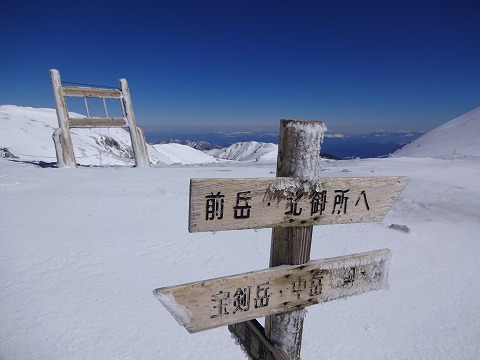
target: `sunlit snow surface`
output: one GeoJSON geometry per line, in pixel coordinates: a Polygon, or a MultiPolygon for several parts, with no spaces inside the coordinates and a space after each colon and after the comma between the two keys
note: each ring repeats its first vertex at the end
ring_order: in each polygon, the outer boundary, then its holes
{"type": "MultiPolygon", "coordinates": [[[[274,160],[195,165],[158,165],[146,169],[126,167],[80,167],[76,169],[41,168],[22,159],[0,159],[0,359],[244,359],[243,353],[231,338],[226,327],[189,335],[152,294],[152,289],[267,268],[269,263],[270,229],[189,234],[187,230],[189,178],[213,178],[274,177],[274,160]]],[[[302,359],[480,359],[480,234],[480,157],[458,156],[447,158],[396,158],[322,162],[321,177],[408,176],[412,179],[382,223],[318,226],[314,228],[311,258],[318,259],[388,248],[392,251],[389,274],[389,290],[373,292],[309,307],[303,331],[302,359]]]]}
{"type": "MultiPolygon", "coordinates": [[[[269,229],[189,234],[187,230],[189,178],[220,177],[272,177],[275,164],[247,163],[141,169],[123,167],[113,168],[43,169],[34,165],[0,159],[1,238],[0,269],[0,359],[209,359],[220,356],[224,359],[243,359],[225,327],[190,335],[151,294],[155,288],[261,269],[268,267],[270,236],[269,229]]],[[[390,290],[369,293],[308,308],[303,337],[302,358],[375,359],[475,359],[480,353],[480,284],[478,280],[480,249],[480,220],[479,159],[409,159],[403,158],[324,162],[321,177],[406,175],[413,179],[382,223],[319,226],[313,231],[312,260],[385,248],[391,249],[390,290]],[[391,224],[407,225],[409,233],[389,228],[391,224]]]]}
{"type": "Polygon", "coordinates": [[[447,122],[430,131],[394,153],[395,156],[419,157],[437,157],[462,156],[480,156],[480,107],[465,114],[447,122]]]}

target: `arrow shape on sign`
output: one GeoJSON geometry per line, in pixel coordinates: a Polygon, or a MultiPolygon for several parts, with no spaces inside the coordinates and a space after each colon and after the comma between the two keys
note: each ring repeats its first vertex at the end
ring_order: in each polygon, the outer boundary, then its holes
{"type": "Polygon", "coordinates": [[[319,303],[381,289],[387,288],[388,262],[391,252],[387,249],[365,253],[308,262],[302,265],[285,265],[264,270],[169,287],[159,288],[153,291],[155,296],[175,318],[179,324],[183,326],[191,333],[302,308],[319,303]]]}

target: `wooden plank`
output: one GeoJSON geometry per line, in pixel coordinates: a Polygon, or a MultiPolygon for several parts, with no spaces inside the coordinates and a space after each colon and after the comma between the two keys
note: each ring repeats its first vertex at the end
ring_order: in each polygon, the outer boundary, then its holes
{"type": "Polygon", "coordinates": [[[150,166],[145,137],[143,132],[144,131],[137,127],[133,109],[133,105],[131,99],[128,83],[126,79],[123,78],[119,80],[123,95],[122,108],[129,128],[129,132],[131,140],[135,161],[135,167],[148,167],[150,166]]]}
{"type": "Polygon", "coordinates": [[[241,344],[244,351],[246,352],[250,359],[275,360],[289,360],[286,354],[281,351],[276,349],[265,336],[264,329],[256,319],[231,325],[228,326],[229,331],[233,334],[236,341],[241,344]]]}
{"type": "Polygon", "coordinates": [[[180,324],[191,333],[293,310],[297,310],[315,304],[387,287],[388,262],[390,251],[385,249],[366,253],[308,262],[302,265],[286,265],[253,272],[181,285],[156,289],[154,294],[180,324]]]}
{"type": "Polygon", "coordinates": [[[406,177],[378,177],[376,178],[326,178],[310,181],[288,178],[250,179],[190,179],[189,231],[193,232],[275,227],[289,227],[313,225],[356,223],[365,222],[378,222],[383,219],[410,179],[406,177]]]}
{"type": "Polygon", "coordinates": [[[68,114],[66,102],[62,92],[62,88],[60,75],[58,69],[51,69],[50,72],[51,83],[54,96],[57,118],[59,125],[59,129],[56,129],[53,135],[57,159],[57,163],[59,168],[67,167],[76,168],[76,160],[70,130],[68,123],[68,114]]]}
{"type": "Polygon", "coordinates": [[[110,89],[89,87],[77,86],[62,86],[64,96],[81,97],[104,98],[122,98],[122,92],[118,89],[110,89]]]}
{"type": "Polygon", "coordinates": [[[72,128],[83,128],[106,127],[126,127],[128,126],[127,122],[125,118],[117,117],[108,118],[100,117],[92,117],[88,118],[87,117],[83,118],[69,118],[68,122],[71,129],[72,128]]]}

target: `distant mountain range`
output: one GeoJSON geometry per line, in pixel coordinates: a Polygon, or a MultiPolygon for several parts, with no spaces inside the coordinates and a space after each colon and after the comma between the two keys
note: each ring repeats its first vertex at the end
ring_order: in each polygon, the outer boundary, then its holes
{"type": "MultiPolygon", "coordinates": [[[[477,136],[480,132],[480,108],[473,111],[448,122],[420,137],[421,133],[381,131],[369,134],[358,135],[326,134],[321,151],[322,157],[329,158],[326,154],[333,154],[340,158],[388,156],[394,152],[394,156],[425,157],[480,156],[480,143],[477,136]]],[[[147,145],[151,164],[196,164],[235,161],[258,161],[275,162],[277,154],[276,135],[271,133],[241,132],[242,133],[224,133],[198,134],[204,139],[178,140],[171,140],[166,144],[147,145]],[[273,140],[275,136],[275,141],[257,141],[252,139],[266,139],[273,140]],[[228,147],[219,145],[232,142],[228,147]],[[250,141],[237,141],[246,138],[250,141]]],[[[55,109],[40,109],[7,105],[0,105],[0,157],[17,161],[37,163],[43,166],[55,166],[56,160],[52,134],[57,125],[55,109]]],[[[133,165],[132,149],[128,132],[120,128],[102,129],[72,129],[72,135],[77,161],[80,165],[91,166],[133,165]]]]}
{"type": "Polygon", "coordinates": [[[253,141],[248,142],[237,142],[226,148],[209,150],[207,153],[219,159],[243,161],[250,161],[271,160],[276,161],[278,149],[278,145],[271,143],[265,143],[253,141]]]}
{"type": "Polygon", "coordinates": [[[331,137],[327,135],[322,146],[322,151],[333,155],[340,158],[373,158],[377,157],[388,156],[412,141],[423,135],[423,132],[408,132],[404,131],[394,132],[379,131],[367,134],[346,135],[342,137],[337,135],[331,137]]]}
{"type": "MultiPolygon", "coordinates": [[[[421,132],[392,132],[378,131],[373,133],[353,135],[333,134],[326,134],[324,140],[321,151],[326,157],[343,159],[355,157],[362,158],[366,158],[386,156],[394,152],[410,142],[424,134],[421,132]]],[[[157,143],[178,143],[190,146],[203,151],[223,148],[227,148],[236,143],[247,143],[251,142],[275,144],[278,142],[278,134],[270,132],[251,131],[253,132],[223,132],[195,134],[190,134],[182,133],[174,134],[176,139],[165,139],[157,143]]]]}

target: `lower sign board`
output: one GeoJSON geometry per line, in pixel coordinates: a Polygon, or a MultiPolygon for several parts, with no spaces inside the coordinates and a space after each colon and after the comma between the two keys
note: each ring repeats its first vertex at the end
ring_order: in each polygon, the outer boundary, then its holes
{"type": "Polygon", "coordinates": [[[161,302],[180,324],[192,333],[262,317],[294,310],[319,303],[385,288],[387,284],[388,262],[391,252],[386,249],[371,252],[308,262],[301,265],[285,265],[264,270],[170,287],[154,289],[154,296],[161,302]]]}
{"type": "Polygon", "coordinates": [[[191,179],[190,190],[189,232],[195,232],[276,227],[286,227],[331,224],[338,224],[381,221],[387,213],[410,179],[406,177],[378,177],[376,178],[322,178],[311,182],[293,178],[247,179],[191,179]]]}

